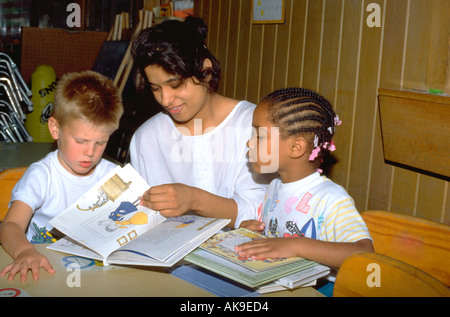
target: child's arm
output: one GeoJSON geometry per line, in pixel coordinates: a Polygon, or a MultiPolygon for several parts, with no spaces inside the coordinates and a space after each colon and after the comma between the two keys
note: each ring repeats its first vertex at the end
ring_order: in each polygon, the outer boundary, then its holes
{"type": "Polygon", "coordinates": [[[20,201],[14,201],[11,206],[5,218],[0,227],[0,243],[2,247],[15,261],[8,265],[0,272],[0,276],[4,276],[9,272],[8,280],[12,280],[17,273],[20,273],[21,281],[26,281],[28,269],[32,271],[33,279],[36,280],[39,278],[39,268],[43,268],[50,273],[54,273],[54,270],[46,257],[37,252],[34,246],[30,243],[26,237],[25,232],[32,215],[32,209],[26,204],[20,201]]]}
{"type": "Polygon", "coordinates": [[[167,184],[153,187],[148,190],[141,198],[141,205],[161,212],[162,216],[169,217],[179,216],[189,211],[193,211],[201,216],[227,219],[231,219],[229,226],[234,227],[238,211],[237,203],[234,199],[226,198],[212,194],[199,188],[189,186],[182,184],[167,184]]]}
{"type": "Polygon", "coordinates": [[[255,259],[274,258],[302,257],[326,265],[334,267],[339,267],[347,257],[353,253],[362,251],[373,252],[373,247],[370,239],[364,239],[354,242],[331,242],[302,237],[292,237],[288,238],[271,238],[258,240],[242,244],[235,247],[240,256],[251,257],[255,259]]]}
{"type": "Polygon", "coordinates": [[[254,220],[244,220],[246,221],[242,221],[239,227],[240,228],[244,228],[258,233],[262,233],[265,227],[265,223],[260,221],[254,220]]]}

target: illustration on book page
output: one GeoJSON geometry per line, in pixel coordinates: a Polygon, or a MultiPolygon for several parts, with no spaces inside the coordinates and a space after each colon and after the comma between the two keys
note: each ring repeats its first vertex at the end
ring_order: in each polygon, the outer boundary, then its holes
{"type": "Polygon", "coordinates": [[[115,240],[117,243],[115,247],[109,246],[114,249],[135,238],[144,232],[162,222],[165,218],[155,211],[139,205],[139,198],[149,187],[145,181],[129,164],[122,168],[117,168],[83,196],[73,205],[52,220],[53,225],[67,235],[83,243],[90,244],[95,251],[94,245],[106,247],[102,244],[115,240]]]}

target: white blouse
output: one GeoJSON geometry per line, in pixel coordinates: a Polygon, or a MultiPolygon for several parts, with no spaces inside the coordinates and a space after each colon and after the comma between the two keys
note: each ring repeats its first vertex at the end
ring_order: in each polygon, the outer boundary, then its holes
{"type": "MultiPolygon", "coordinates": [[[[237,228],[242,221],[248,219],[256,219],[257,206],[262,202],[268,182],[254,172],[248,163],[246,142],[250,139],[252,131],[251,126],[253,112],[256,106],[246,101],[240,101],[222,123],[201,135],[190,136],[182,134],[177,128],[168,114],[162,112],[147,120],[135,133],[130,144],[130,156],[133,167],[146,179],[150,186],[173,183],[181,183],[202,189],[216,195],[227,198],[233,198],[238,204],[238,213],[235,225],[237,228]]],[[[197,124],[202,124],[200,119],[197,124]]]]}

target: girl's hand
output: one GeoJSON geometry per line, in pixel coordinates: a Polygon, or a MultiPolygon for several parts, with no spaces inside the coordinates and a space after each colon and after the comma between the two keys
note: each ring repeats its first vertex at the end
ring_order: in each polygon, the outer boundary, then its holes
{"type": "Polygon", "coordinates": [[[43,268],[52,275],[55,271],[50,263],[46,257],[41,254],[33,247],[24,250],[17,256],[13,263],[8,265],[1,271],[0,276],[3,276],[9,273],[8,280],[13,280],[16,274],[19,273],[20,275],[20,279],[22,282],[26,282],[28,270],[31,270],[34,281],[39,279],[39,269],[43,268]]]}
{"type": "Polygon", "coordinates": [[[301,242],[300,240],[305,238],[294,238],[270,238],[262,239],[244,243],[235,247],[235,249],[239,256],[251,258],[257,260],[261,260],[267,258],[286,258],[299,256],[296,250],[301,242]]]}
{"type": "Polygon", "coordinates": [[[174,217],[182,215],[188,211],[193,209],[193,196],[191,191],[192,187],[182,184],[168,184],[164,185],[155,186],[146,191],[141,197],[140,205],[147,207],[159,212],[166,217],[174,217]]]}
{"type": "Polygon", "coordinates": [[[262,233],[265,227],[265,224],[266,223],[255,220],[245,220],[247,221],[242,221],[239,227],[240,228],[244,228],[255,232],[262,233]]]}

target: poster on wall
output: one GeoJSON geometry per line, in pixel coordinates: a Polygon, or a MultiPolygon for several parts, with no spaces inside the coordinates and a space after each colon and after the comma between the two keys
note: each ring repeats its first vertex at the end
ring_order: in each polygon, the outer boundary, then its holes
{"type": "Polygon", "coordinates": [[[255,24],[285,23],[285,0],[253,0],[252,21],[255,24]]]}

